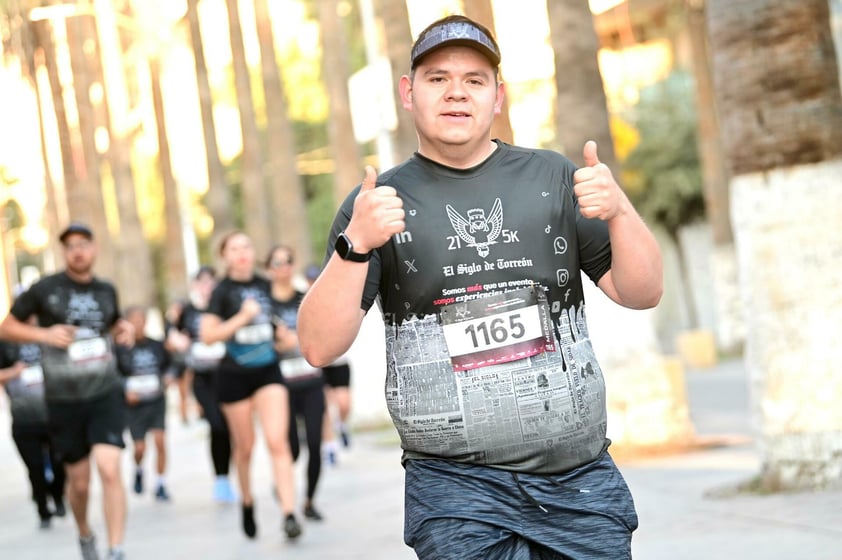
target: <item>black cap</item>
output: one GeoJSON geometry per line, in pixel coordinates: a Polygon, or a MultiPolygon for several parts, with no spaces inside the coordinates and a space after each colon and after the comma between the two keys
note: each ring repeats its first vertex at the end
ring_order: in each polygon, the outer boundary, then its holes
{"type": "Polygon", "coordinates": [[[77,222],[73,222],[60,234],[59,239],[61,243],[64,243],[66,238],[70,235],[74,234],[78,234],[83,236],[89,240],[92,240],[94,236],[92,230],[87,225],[77,222]]]}
{"type": "Polygon", "coordinates": [[[464,46],[473,48],[485,56],[495,68],[500,65],[501,57],[499,49],[493,38],[479,26],[466,17],[454,20],[447,18],[425,30],[423,37],[418,40],[413,47],[411,54],[411,68],[415,69],[421,58],[440,48],[448,46],[464,46]]]}

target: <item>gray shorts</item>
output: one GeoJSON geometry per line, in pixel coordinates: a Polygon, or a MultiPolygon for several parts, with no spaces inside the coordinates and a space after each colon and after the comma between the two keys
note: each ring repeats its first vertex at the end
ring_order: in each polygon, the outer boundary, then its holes
{"type": "Polygon", "coordinates": [[[406,465],[404,541],[417,552],[418,559],[458,560],[606,559],[631,559],[631,535],[638,523],[632,496],[625,481],[608,453],[604,453],[594,461],[560,475],[536,475],[511,472],[489,467],[456,463],[443,460],[407,460],[406,465]]]}
{"type": "Polygon", "coordinates": [[[134,406],[126,405],[126,423],[133,441],[138,441],[144,439],[148,431],[157,429],[161,430],[165,430],[166,401],[164,395],[153,400],[140,403],[134,406]]]}

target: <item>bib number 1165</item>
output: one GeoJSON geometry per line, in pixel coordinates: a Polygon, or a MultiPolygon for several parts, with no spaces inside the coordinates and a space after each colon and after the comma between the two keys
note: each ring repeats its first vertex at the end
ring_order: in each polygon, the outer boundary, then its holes
{"type": "Polygon", "coordinates": [[[489,321],[481,320],[475,324],[470,324],[465,328],[464,332],[471,337],[472,344],[475,349],[491,346],[494,343],[504,343],[510,339],[521,340],[526,333],[526,329],[522,321],[521,314],[520,312],[508,315],[508,322],[502,317],[495,317],[489,321]]]}

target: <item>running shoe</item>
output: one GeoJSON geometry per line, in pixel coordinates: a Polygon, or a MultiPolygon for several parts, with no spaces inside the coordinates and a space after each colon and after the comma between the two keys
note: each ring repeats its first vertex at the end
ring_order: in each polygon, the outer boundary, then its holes
{"type": "Polygon", "coordinates": [[[345,429],[343,428],[340,432],[340,437],[344,448],[349,448],[350,446],[350,436],[349,432],[345,429]]]}
{"type": "Polygon", "coordinates": [[[39,528],[42,529],[49,529],[51,526],[51,519],[48,515],[48,517],[41,517],[39,523],[39,528]]]}
{"type": "Polygon", "coordinates": [[[303,510],[304,517],[310,520],[317,521],[322,521],[323,517],[317,509],[311,504],[306,504],[303,510]]]}
{"type": "Polygon", "coordinates": [[[60,517],[64,517],[66,514],[66,509],[63,500],[59,499],[60,500],[54,500],[55,509],[53,515],[60,517]]]}
{"type": "Polygon", "coordinates": [[[92,534],[86,537],[79,536],[79,542],[83,560],[99,560],[99,557],[96,546],[96,540],[94,534],[92,534]]]}
{"type": "Polygon", "coordinates": [[[143,491],[143,475],[141,471],[136,471],[135,476],[133,489],[136,494],[141,494],[143,491]]]}
{"type": "Polygon", "coordinates": [[[162,501],[166,502],[170,501],[170,496],[167,491],[165,485],[159,485],[155,493],[155,497],[157,501],[162,501]]]}
{"type": "Polygon", "coordinates": [[[297,538],[301,535],[302,531],[301,527],[293,514],[288,514],[285,519],[283,525],[283,529],[286,534],[287,538],[291,540],[297,538]]]}
{"type": "Polygon", "coordinates": [[[228,504],[235,503],[237,499],[235,492],[227,476],[218,476],[215,481],[213,497],[215,502],[222,504],[228,504]]]}
{"type": "Polygon", "coordinates": [[[123,550],[115,550],[113,549],[108,552],[107,560],[125,560],[125,554],[123,550]]]}
{"type": "Polygon", "coordinates": [[[242,528],[247,537],[251,538],[255,538],[257,532],[257,528],[254,516],[254,504],[248,506],[244,504],[242,506],[242,528]]]}

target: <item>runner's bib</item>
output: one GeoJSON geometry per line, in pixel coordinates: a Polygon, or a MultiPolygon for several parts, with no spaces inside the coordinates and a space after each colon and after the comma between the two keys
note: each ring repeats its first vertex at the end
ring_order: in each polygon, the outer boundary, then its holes
{"type": "Polygon", "coordinates": [[[470,301],[448,305],[440,310],[445,339],[454,370],[461,371],[514,361],[556,349],[552,333],[550,315],[545,293],[538,287],[529,287],[470,301]]]}
{"type": "Polygon", "coordinates": [[[102,361],[107,361],[110,357],[107,341],[102,337],[95,337],[93,338],[88,338],[75,341],[68,346],[67,352],[71,363],[78,364],[102,361]]]}
{"type": "Polygon", "coordinates": [[[210,345],[197,342],[191,345],[188,354],[188,365],[194,369],[202,371],[215,367],[225,354],[226,348],[224,342],[218,342],[210,345]]]}
{"type": "Polygon", "coordinates": [[[20,379],[23,384],[28,387],[43,384],[44,378],[42,366],[37,364],[24,368],[21,373],[20,379]]]}
{"type": "Polygon", "coordinates": [[[143,374],[128,377],[126,381],[126,390],[142,396],[149,396],[158,393],[161,387],[159,375],[153,374],[143,374]]]}
{"type": "Polygon", "coordinates": [[[262,323],[260,324],[250,325],[237,329],[234,338],[238,344],[247,345],[254,345],[273,340],[274,332],[272,325],[269,323],[262,323]]]}
{"type": "Polygon", "coordinates": [[[315,377],[321,375],[321,370],[309,364],[304,357],[283,358],[280,362],[281,372],[285,379],[292,380],[315,377]]]}

